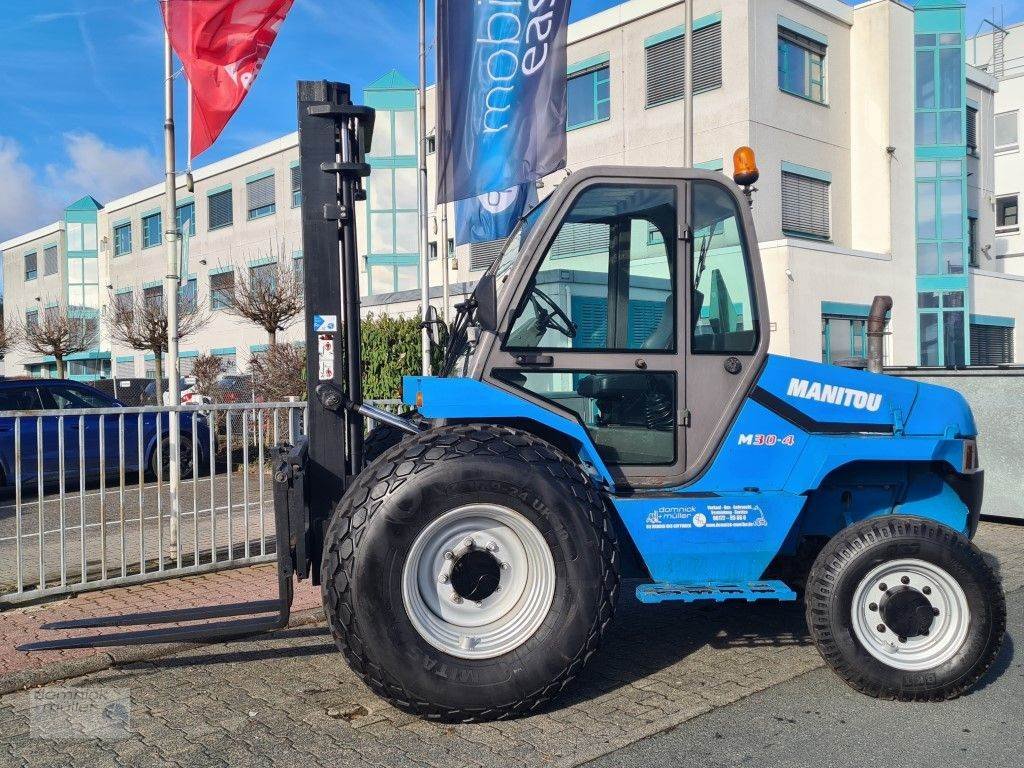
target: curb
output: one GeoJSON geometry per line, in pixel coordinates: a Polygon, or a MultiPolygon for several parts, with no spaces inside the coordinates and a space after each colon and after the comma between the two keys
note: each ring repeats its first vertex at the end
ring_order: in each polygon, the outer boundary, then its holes
{"type": "MultiPolygon", "coordinates": [[[[130,646],[99,651],[90,656],[53,662],[40,667],[24,670],[0,677],[0,696],[86,675],[129,664],[148,661],[203,647],[208,644],[200,643],[173,643],[173,644],[130,646]]],[[[318,607],[300,611],[292,615],[285,629],[306,626],[324,621],[323,609],[318,607]]]]}

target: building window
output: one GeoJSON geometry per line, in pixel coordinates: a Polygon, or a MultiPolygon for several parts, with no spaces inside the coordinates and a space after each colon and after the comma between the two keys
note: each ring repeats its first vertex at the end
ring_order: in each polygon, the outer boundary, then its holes
{"type": "Polygon", "coordinates": [[[195,311],[197,307],[197,301],[198,295],[197,282],[197,278],[190,278],[179,288],[179,295],[182,308],[187,311],[195,311]]]}
{"type": "Polygon", "coordinates": [[[56,275],[59,270],[59,255],[58,246],[53,245],[44,248],[44,276],[56,275]]]}
{"type": "Polygon", "coordinates": [[[970,215],[968,218],[968,240],[967,244],[968,250],[968,262],[970,267],[979,267],[978,252],[978,219],[976,215],[970,215]]]}
{"type": "Polygon", "coordinates": [[[30,310],[26,312],[26,325],[29,327],[34,327],[38,326],[39,322],[39,310],[30,310]]]}
{"type": "Polygon", "coordinates": [[[1015,110],[994,115],[994,151],[999,152],[1018,151],[1019,145],[1018,110],[1015,110]]]}
{"type": "Polygon", "coordinates": [[[251,265],[249,269],[249,273],[250,284],[254,286],[265,286],[273,290],[277,283],[278,267],[276,262],[251,265]]]}
{"type": "Polygon", "coordinates": [[[297,251],[293,253],[292,264],[293,275],[299,295],[304,295],[305,284],[304,273],[304,260],[302,251],[297,251]]]}
{"type": "Polygon", "coordinates": [[[964,202],[963,159],[938,161],[927,160],[916,162],[917,192],[916,216],[917,220],[917,258],[919,275],[963,274],[965,261],[965,230],[967,217],[964,202]]]}
{"type": "Polygon", "coordinates": [[[934,367],[963,367],[966,363],[965,330],[965,300],[963,291],[952,291],[948,292],[923,292],[918,294],[920,365],[934,367]]]}
{"type": "Polygon", "coordinates": [[[158,212],[142,218],[142,249],[158,246],[161,241],[161,213],[158,212]]]}
{"type": "MultiPolygon", "coordinates": [[[[685,34],[673,37],[646,46],[646,107],[651,107],[682,99],[685,94],[685,34]]],[[[721,24],[716,23],[697,29],[694,33],[693,59],[694,63],[693,87],[696,94],[720,88],[722,83],[721,24]]]]}
{"type": "Polygon", "coordinates": [[[143,292],[143,300],[147,306],[159,308],[163,306],[163,286],[159,285],[144,287],[143,292]]]}
{"type": "Polygon", "coordinates": [[[297,165],[291,167],[290,171],[291,191],[291,205],[293,208],[300,207],[302,203],[301,174],[301,167],[297,165]]]}
{"type": "Polygon", "coordinates": [[[36,279],[38,275],[37,262],[37,252],[31,252],[24,255],[24,265],[25,281],[31,281],[36,279]]]}
{"type": "Polygon", "coordinates": [[[972,107],[968,106],[966,110],[966,135],[967,153],[971,155],[976,155],[978,151],[977,124],[978,122],[978,110],[972,107]]]}
{"type": "Polygon", "coordinates": [[[501,255],[505,242],[506,241],[501,239],[486,242],[474,243],[470,244],[470,271],[482,271],[488,269],[495,260],[501,255]]]}
{"type": "Polygon", "coordinates": [[[417,146],[418,142],[416,116],[415,110],[401,110],[393,111],[377,109],[372,147],[372,157],[393,157],[397,156],[414,157],[418,155],[417,146]]]}
{"type": "Polygon", "coordinates": [[[213,230],[229,226],[233,224],[233,210],[232,189],[227,189],[208,195],[208,229],[213,230]]]}
{"type": "Polygon", "coordinates": [[[418,197],[417,172],[415,168],[374,168],[371,173],[367,189],[369,214],[369,253],[373,255],[418,254],[418,197]]]}
{"type": "Polygon", "coordinates": [[[824,105],[826,99],[825,64],[827,45],[824,43],[783,27],[778,27],[778,76],[779,88],[783,91],[824,105]]]}
{"type": "Polygon", "coordinates": [[[1005,325],[997,325],[978,322],[971,322],[970,329],[971,365],[1006,365],[1014,363],[1014,327],[1005,325]]]}
{"type": "Polygon", "coordinates": [[[134,300],[132,290],[128,289],[129,290],[120,291],[116,294],[114,299],[116,308],[121,311],[128,311],[132,309],[134,300]]]}
{"type": "Polygon", "coordinates": [[[958,33],[932,33],[915,35],[915,72],[916,142],[918,146],[964,145],[965,119],[962,110],[964,106],[964,84],[962,36],[958,33]]]}
{"type": "Polygon", "coordinates": [[[115,370],[117,378],[132,378],[135,374],[135,365],[133,357],[118,357],[116,361],[116,366],[115,370]]]}
{"type": "Polygon", "coordinates": [[[94,223],[86,223],[68,222],[66,226],[67,248],[68,252],[95,251],[97,248],[97,225],[94,223]]]}
{"type": "Polygon", "coordinates": [[[1005,233],[1018,231],[1019,223],[1018,194],[997,197],[996,204],[996,228],[998,232],[1005,233]]]}
{"type": "Polygon", "coordinates": [[[822,315],[822,361],[827,364],[832,364],[845,359],[867,357],[867,323],[865,319],[845,316],[827,315],[822,315]]]}
{"type": "Polygon", "coordinates": [[[430,242],[428,245],[428,260],[433,261],[437,259],[438,253],[438,244],[435,242],[430,242]]]}
{"type": "Polygon", "coordinates": [[[132,248],[132,229],[130,223],[125,223],[114,227],[113,233],[114,247],[114,256],[117,257],[130,253],[132,248]]]}
{"type": "Polygon", "coordinates": [[[247,182],[247,201],[248,219],[251,220],[274,214],[276,209],[274,183],[274,174],[269,175],[247,182]]]}
{"type": "Polygon", "coordinates": [[[212,310],[222,310],[230,306],[230,301],[234,287],[234,274],[233,270],[227,270],[210,276],[210,301],[212,310]]]}
{"type": "Polygon", "coordinates": [[[610,116],[610,72],[607,63],[571,75],[567,82],[567,129],[572,130],[608,120],[610,116]]]}
{"type": "Polygon", "coordinates": [[[786,235],[826,240],[830,240],[830,181],[786,171],[782,172],[782,228],[786,235]]]}
{"type": "Polygon", "coordinates": [[[195,235],[195,207],[194,202],[188,202],[177,206],[176,217],[176,222],[179,233],[183,236],[191,237],[195,235]]]}
{"type": "Polygon", "coordinates": [[[428,155],[436,153],[436,145],[437,147],[436,135],[433,134],[426,137],[426,147],[428,155]]]}

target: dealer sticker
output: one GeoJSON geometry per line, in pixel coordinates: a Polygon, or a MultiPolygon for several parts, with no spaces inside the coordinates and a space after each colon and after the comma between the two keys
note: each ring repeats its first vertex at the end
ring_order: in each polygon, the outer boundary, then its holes
{"type": "Polygon", "coordinates": [[[318,333],[337,332],[338,326],[337,315],[314,315],[313,326],[313,330],[318,333]]]}

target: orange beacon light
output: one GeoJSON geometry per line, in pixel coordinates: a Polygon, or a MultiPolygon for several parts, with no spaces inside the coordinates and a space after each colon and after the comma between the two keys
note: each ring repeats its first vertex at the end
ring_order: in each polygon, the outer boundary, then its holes
{"type": "Polygon", "coordinates": [[[733,177],[736,184],[744,188],[748,188],[758,181],[759,177],[759,171],[757,167],[754,150],[747,146],[742,146],[735,151],[733,159],[734,163],[734,173],[733,177]]]}

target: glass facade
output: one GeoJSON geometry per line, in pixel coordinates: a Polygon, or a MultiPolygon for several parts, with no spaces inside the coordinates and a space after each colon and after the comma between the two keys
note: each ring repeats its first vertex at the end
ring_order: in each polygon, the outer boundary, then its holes
{"type": "Polygon", "coordinates": [[[610,119],[610,71],[608,65],[605,64],[570,76],[567,82],[567,129],[572,130],[610,119]]]}
{"type": "Polygon", "coordinates": [[[958,367],[970,364],[969,311],[970,300],[967,268],[970,258],[970,229],[967,200],[968,125],[964,44],[964,5],[952,0],[920,0],[915,6],[915,72],[917,289],[918,293],[918,361],[921,366],[958,367]]]}

